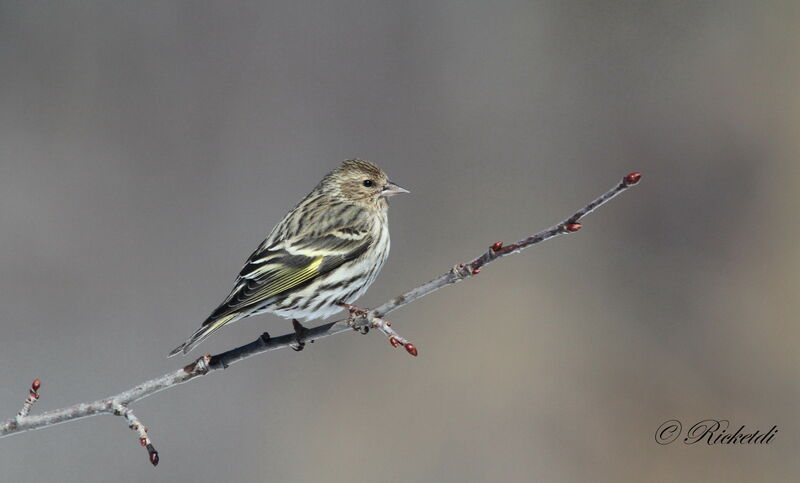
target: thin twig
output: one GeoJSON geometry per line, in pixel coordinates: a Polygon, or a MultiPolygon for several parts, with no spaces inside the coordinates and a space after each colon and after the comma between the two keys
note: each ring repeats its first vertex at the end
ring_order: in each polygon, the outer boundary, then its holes
{"type": "Polygon", "coordinates": [[[137,432],[139,439],[140,445],[146,448],[150,462],[153,466],[157,466],[159,462],[159,454],[155,449],[148,435],[148,431],[146,427],[135,415],[132,410],[129,409],[127,405],[124,405],[117,403],[112,404],[113,412],[116,415],[124,416],[128,423],[129,428],[137,432]]]}
{"type": "Polygon", "coordinates": [[[16,417],[17,424],[24,418],[27,417],[33,405],[39,398],[38,390],[39,390],[41,386],[41,382],[39,379],[35,379],[32,383],[28,395],[16,417]]]}
{"type": "Polygon", "coordinates": [[[155,465],[158,461],[158,454],[152,446],[143,426],[128,408],[130,404],[161,391],[189,381],[213,371],[222,369],[254,355],[319,339],[344,332],[372,327],[381,330],[395,347],[402,345],[411,355],[417,355],[416,347],[398,334],[384,318],[389,313],[439,289],[477,275],[483,267],[498,259],[560,235],[576,232],[582,227],[579,220],[638,182],[642,176],[638,173],[631,173],[623,178],[621,182],[561,222],[545,230],[508,245],[497,242],[491,245],[487,251],[469,262],[458,264],[440,276],[388,301],[372,310],[362,312],[343,320],[323,324],[302,330],[302,335],[294,332],[274,338],[265,333],[255,341],[217,355],[205,355],[184,367],[140,384],[121,393],[88,403],[81,403],[35,415],[28,414],[33,403],[38,396],[36,384],[24,406],[17,416],[0,424],[0,438],[27,431],[48,427],[65,422],[103,414],[124,415],[132,428],[137,431],[148,450],[150,461],[155,465]]]}

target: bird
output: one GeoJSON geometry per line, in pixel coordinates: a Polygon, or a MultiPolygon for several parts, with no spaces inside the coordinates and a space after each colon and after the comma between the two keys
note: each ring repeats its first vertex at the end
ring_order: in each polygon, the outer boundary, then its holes
{"type": "Polygon", "coordinates": [[[388,198],[409,191],[389,180],[385,172],[374,163],[361,159],[348,159],[326,175],[307,196],[289,211],[245,262],[229,294],[185,342],[170,352],[169,357],[187,353],[223,326],[248,317],[270,313],[292,320],[297,332],[298,320],[323,319],[338,312],[363,295],[375,280],[389,255],[390,241],[388,225],[388,198]]]}

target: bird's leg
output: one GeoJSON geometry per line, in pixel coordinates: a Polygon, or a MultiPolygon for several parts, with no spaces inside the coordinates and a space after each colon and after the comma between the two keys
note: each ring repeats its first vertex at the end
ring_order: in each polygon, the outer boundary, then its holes
{"type": "Polygon", "coordinates": [[[348,310],[349,313],[347,322],[350,327],[362,334],[367,334],[369,331],[369,326],[364,326],[360,328],[355,327],[355,320],[360,317],[366,316],[369,311],[348,303],[340,302],[338,305],[348,310]]]}
{"type": "Polygon", "coordinates": [[[304,336],[307,329],[296,319],[292,319],[293,328],[294,328],[297,345],[291,345],[290,347],[295,351],[299,351],[303,350],[305,345],[304,336]]]}
{"type": "Polygon", "coordinates": [[[262,333],[259,339],[261,340],[262,344],[266,345],[271,339],[271,337],[269,333],[267,332],[263,332],[265,333],[262,333]]]}

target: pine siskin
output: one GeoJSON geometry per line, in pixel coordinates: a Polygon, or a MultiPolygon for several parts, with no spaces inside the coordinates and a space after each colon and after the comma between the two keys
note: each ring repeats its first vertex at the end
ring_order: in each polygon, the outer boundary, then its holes
{"type": "Polygon", "coordinates": [[[327,174],[313,190],[283,218],[245,263],[231,292],[189,339],[171,352],[169,356],[188,352],[215,331],[227,324],[249,316],[270,313],[293,319],[313,319],[327,317],[343,309],[341,304],[351,303],[365,293],[381,269],[389,253],[390,243],[387,214],[389,197],[407,190],[391,182],[380,168],[369,161],[354,159],[345,161],[340,167],[327,174]]]}

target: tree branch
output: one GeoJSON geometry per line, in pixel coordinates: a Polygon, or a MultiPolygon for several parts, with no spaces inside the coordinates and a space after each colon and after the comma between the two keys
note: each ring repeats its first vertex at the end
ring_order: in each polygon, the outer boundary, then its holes
{"type": "Polygon", "coordinates": [[[642,176],[638,173],[630,173],[615,186],[561,222],[533,235],[508,245],[498,242],[492,244],[486,252],[466,263],[459,263],[443,274],[369,311],[350,306],[350,315],[347,319],[323,324],[273,338],[266,332],[253,342],[213,356],[205,355],[184,367],[145,382],[118,394],[94,401],[49,411],[39,415],[29,415],[30,408],[39,397],[38,390],[41,384],[38,379],[33,384],[23,407],[16,416],[0,424],[0,438],[32,430],[48,427],[65,422],[102,414],[124,416],[130,428],[138,432],[141,445],[147,448],[150,461],[154,465],[158,464],[158,454],[147,435],[147,430],[129,408],[130,404],[159,392],[173,387],[258,354],[319,339],[355,329],[365,333],[372,327],[383,332],[394,347],[402,345],[410,355],[417,356],[417,348],[393,329],[391,323],[383,319],[385,315],[441,288],[477,275],[483,267],[496,260],[552,238],[578,231],[581,227],[579,220],[638,182],[642,176]]]}

